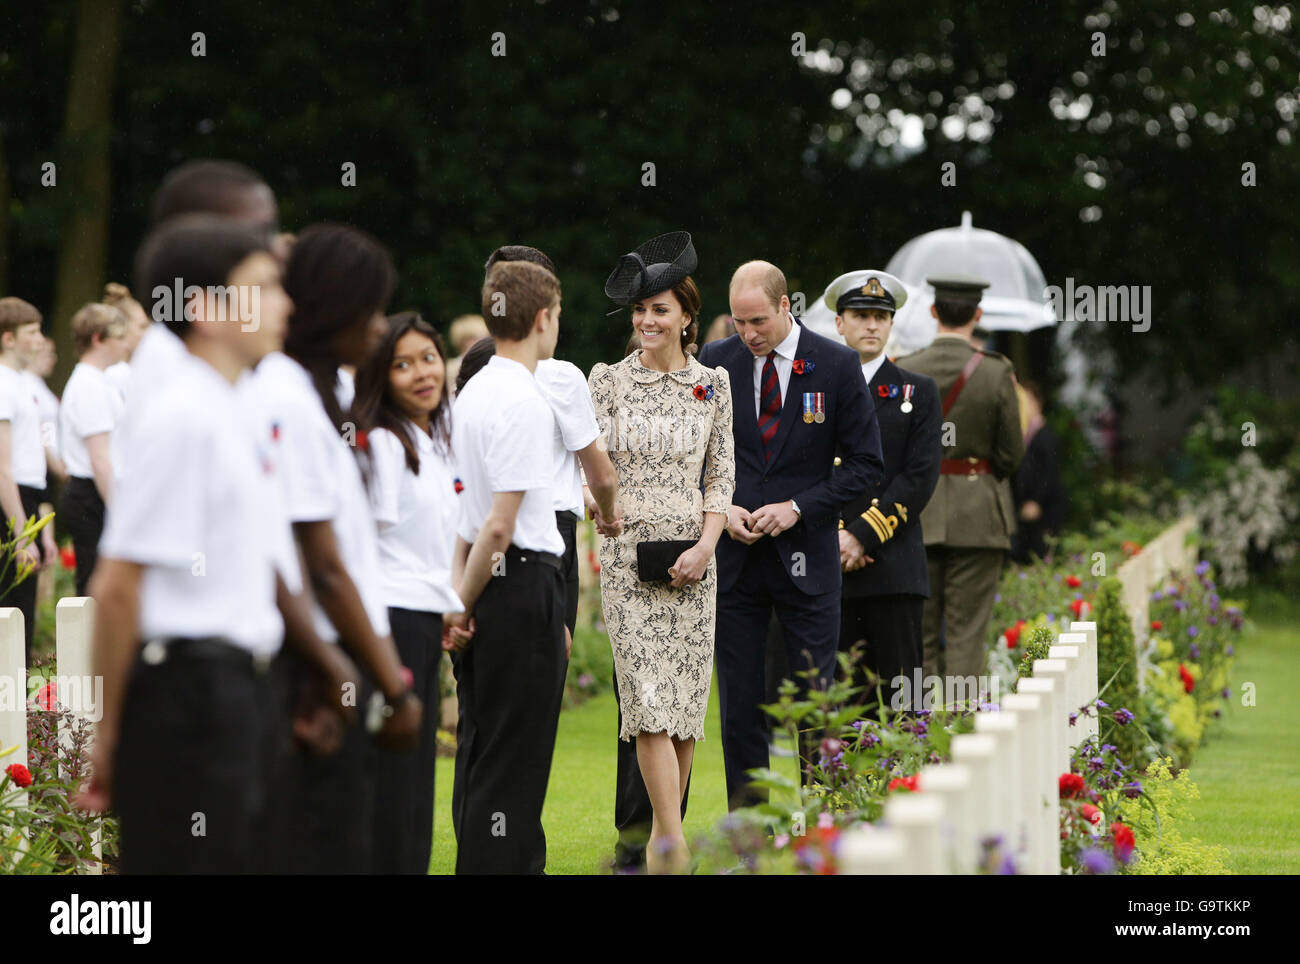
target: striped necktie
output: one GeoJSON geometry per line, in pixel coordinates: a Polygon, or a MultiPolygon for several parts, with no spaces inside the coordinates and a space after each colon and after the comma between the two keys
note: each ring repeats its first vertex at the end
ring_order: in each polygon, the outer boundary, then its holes
{"type": "Polygon", "coordinates": [[[758,426],[764,449],[765,461],[770,461],[772,455],[771,444],[778,430],[782,403],[779,380],[774,362],[776,351],[769,353],[762,369],[760,407],[758,426]]]}

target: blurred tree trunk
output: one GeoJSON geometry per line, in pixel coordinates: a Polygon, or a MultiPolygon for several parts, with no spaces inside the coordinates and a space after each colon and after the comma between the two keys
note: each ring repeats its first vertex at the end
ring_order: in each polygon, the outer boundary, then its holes
{"type": "Polygon", "coordinates": [[[54,301],[52,335],[58,344],[59,366],[52,381],[59,385],[76,361],[68,322],[80,305],[100,298],[107,255],[111,183],[110,174],[110,150],[112,90],[118,52],[122,0],[78,0],[76,34],[70,75],[60,163],[58,167],[58,188],[71,192],[72,203],[61,232],[54,301]]]}
{"type": "Polygon", "coordinates": [[[10,271],[9,260],[9,220],[10,186],[4,139],[0,136],[0,298],[9,294],[9,275],[10,271]]]}

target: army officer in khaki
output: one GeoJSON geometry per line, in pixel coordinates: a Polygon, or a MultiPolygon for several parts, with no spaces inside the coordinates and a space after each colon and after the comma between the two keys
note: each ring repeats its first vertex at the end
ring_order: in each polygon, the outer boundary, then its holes
{"type": "Polygon", "coordinates": [[[1016,523],[1009,482],[1024,453],[1012,364],[1004,355],[974,348],[969,338],[982,313],[978,305],[987,282],[963,275],[926,278],[935,290],[935,303],[931,310],[938,322],[938,335],[929,347],[898,361],[904,368],[934,378],[941,398],[943,455],[938,484],[921,517],[931,591],[924,607],[922,625],[924,670],[926,675],[979,676],[986,673],[988,623],[1003,562],[1016,523]],[[940,653],[941,631],[947,647],[940,653]]]}

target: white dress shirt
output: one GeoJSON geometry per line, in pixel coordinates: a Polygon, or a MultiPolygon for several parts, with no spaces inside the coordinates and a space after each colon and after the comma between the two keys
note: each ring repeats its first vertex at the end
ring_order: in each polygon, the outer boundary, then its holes
{"type": "Polygon", "coordinates": [[[258,460],[236,390],[208,364],[189,355],[175,370],[184,377],[170,380],[151,394],[155,403],[140,413],[137,429],[153,443],[136,451],[107,511],[100,556],[136,563],[144,567],[140,593],[140,630],[144,638],[220,636],[258,656],[273,656],[280,648],[284,628],[276,602],[276,538],[286,524],[282,515],[277,521],[267,496],[274,479],[258,460]]]}
{"type": "Polygon", "coordinates": [[[871,361],[862,364],[861,368],[865,382],[869,385],[875,375],[882,366],[886,359],[886,355],[882,350],[881,354],[871,361]]]}
{"type": "Polygon", "coordinates": [[[122,417],[125,404],[118,390],[112,384],[102,370],[84,362],[78,362],[65,386],[60,408],[60,442],[69,475],[92,480],[93,474],[90,456],[84,440],[98,434],[110,434],[110,454],[115,476],[121,477],[123,469],[116,429],[122,417]]]}
{"type": "MultiPolygon", "coordinates": [[[[773,362],[777,372],[781,396],[781,401],[784,406],[801,330],[801,326],[795,322],[793,316],[788,313],[791,323],[791,329],[787,336],[776,348],[776,357],[773,362]]],[[[767,358],[766,354],[754,357],[754,399],[756,419],[761,413],[762,389],[762,374],[767,358]]]]}
{"type": "Polygon", "coordinates": [[[555,418],[556,428],[554,435],[555,471],[553,482],[553,506],[556,511],[571,511],[580,517],[585,515],[580,466],[576,453],[596,440],[600,433],[586,376],[572,363],[556,359],[546,359],[538,362],[534,377],[539,388],[550,404],[555,418]]]}
{"type": "Polygon", "coordinates": [[[461,492],[458,535],[472,545],[489,513],[495,493],[524,491],[511,542],[520,549],[548,552],[561,557],[566,548],[558,529],[553,504],[552,487],[555,470],[554,436],[556,420],[532,373],[521,363],[497,355],[467,383],[457,397],[453,411],[453,449],[465,491],[461,492]]]}
{"type": "Polygon", "coordinates": [[[10,423],[10,467],[16,485],[42,490],[46,483],[46,470],[45,451],[41,441],[41,420],[38,400],[29,380],[20,372],[0,363],[0,419],[10,423]]]}
{"type": "Polygon", "coordinates": [[[372,473],[370,489],[371,508],[377,524],[384,600],[389,607],[425,612],[448,613],[464,610],[452,586],[452,566],[458,516],[458,505],[449,453],[441,443],[416,426],[407,426],[420,459],[418,475],[409,469],[401,440],[388,429],[378,428],[369,433],[372,473]]]}

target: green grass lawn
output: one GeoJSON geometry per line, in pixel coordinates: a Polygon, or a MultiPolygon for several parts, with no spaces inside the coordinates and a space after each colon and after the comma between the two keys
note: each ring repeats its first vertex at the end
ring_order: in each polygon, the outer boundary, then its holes
{"type": "MultiPolygon", "coordinates": [[[[547,874],[586,874],[606,872],[617,836],[613,822],[617,725],[615,699],[610,690],[562,713],[543,819],[547,838],[547,874]]],[[[697,743],[686,826],[687,833],[708,826],[727,813],[716,690],[713,686],[704,742],[697,743]]],[[[455,842],[451,822],[452,758],[438,760],[435,805],[434,851],[430,872],[437,874],[453,873],[455,861],[455,842]]]]}
{"type": "Polygon", "coordinates": [[[1300,608],[1294,596],[1259,592],[1247,596],[1247,625],[1242,634],[1233,673],[1233,695],[1218,726],[1212,729],[1189,769],[1201,795],[1191,806],[1196,820],[1184,833],[1228,848],[1230,869],[1245,874],[1300,874],[1300,809],[1294,804],[1300,793],[1300,745],[1296,741],[1296,713],[1300,706],[1300,608]],[[1242,706],[1242,684],[1254,683],[1256,706],[1242,706]]]}

